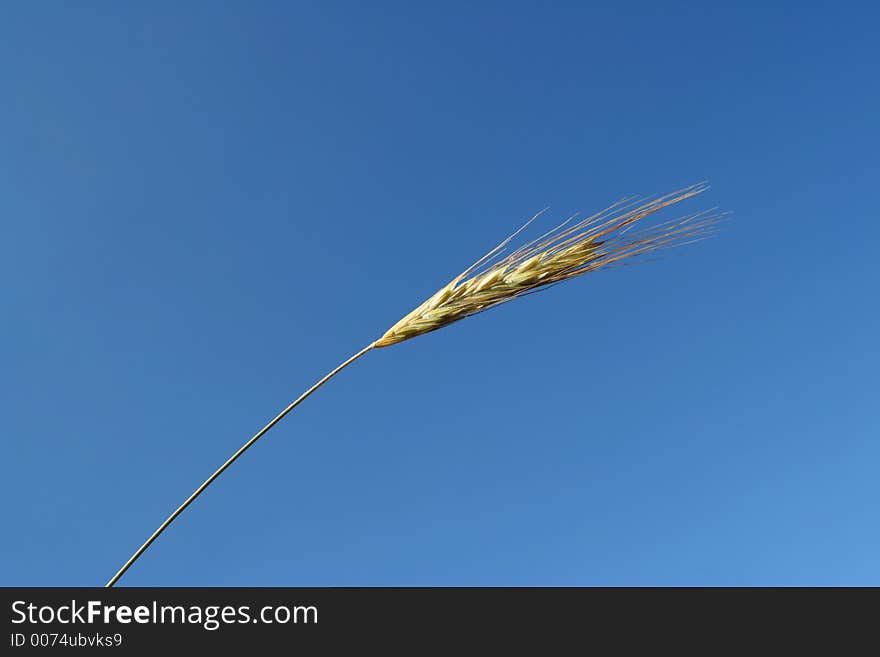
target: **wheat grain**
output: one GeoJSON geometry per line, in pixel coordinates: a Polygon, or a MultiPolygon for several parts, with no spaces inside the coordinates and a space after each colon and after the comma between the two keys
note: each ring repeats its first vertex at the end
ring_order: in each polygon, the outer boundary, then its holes
{"type": "Polygon", "coordinates": [[[603,268],[635,256],[689,242],[707,235],[722,214],[714,211],[706,211],[657,225],[644,231],[629,232],[636,222],[662,209],[703,192],[708,187],[701,183],[658,198],[643,200],[625,199],[592,216],[571,225],[569,220],[507,256],[501,257],[502,250],[522,229],[504,241],[395,324],[375,343],[375,347],[386,347],[440,328],[531,292],[537,291],[555,283],[603,268]]]}

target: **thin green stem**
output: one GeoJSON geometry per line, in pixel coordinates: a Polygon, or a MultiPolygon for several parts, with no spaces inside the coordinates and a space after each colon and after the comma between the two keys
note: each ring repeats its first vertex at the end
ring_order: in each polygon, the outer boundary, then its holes
{"type": "Polygon", "coordinates": [[[107,588],[112,587],[146,550],[179,515],[217,478],[288,413],[339,372],[375,347],[375,342],[371,344],[349,358],[327,374],[288,406],[241,447],[191,494],[158,528],[106,584],[107,588]]]}

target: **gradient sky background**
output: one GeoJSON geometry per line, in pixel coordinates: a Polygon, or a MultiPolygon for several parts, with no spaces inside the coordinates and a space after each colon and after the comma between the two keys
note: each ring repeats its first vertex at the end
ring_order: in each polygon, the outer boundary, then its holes
{"type": "Polygon", "coordinates": [[[101,585],[199,483],[272,416],[334,365],[370,341],[537,210],[549,204],[545,228],[575,210],[594,211],[624,195],[661,193],[707,178],[713,189],[678,212],[719,206],[736,214],[720,237],[640,265],[589,276],[365,358],[291,414],[189,509],[120,582],[129,585],[393,585],[880,584],[880,385],[877,202],[880,99],[876,29],[880,13],[871,3],[840,3],[821,11],[791,1],[723,9],[699,3],[380,3],[99,3],[5,3],[0,14],[0,411],[2,417],[0,585],[101,585]]]}

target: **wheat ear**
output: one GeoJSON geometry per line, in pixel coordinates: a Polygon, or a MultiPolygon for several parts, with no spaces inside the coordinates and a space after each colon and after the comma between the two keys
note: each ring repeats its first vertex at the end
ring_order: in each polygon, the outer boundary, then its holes
{"type": "Polygon", "coordinates": [[[685,244],[707,237],[723,214],[712,210],[661,223],[640,231],[632,231],[638,221],[665,208],[703,192],[708,187],[702,182],[667,195],[648,199],[626,198],[591,216],[578,221],[572,218],[504,257],[504,249],[535,217],[391,327],[383,336],[349,358],[327,374],[268,423],[227,460],[172,513],[105,585],[111,588],[169,525],[218,477],[287,414],[335,375],[374,348],[385,347],[431,332],[500,304],[571,278],[617,264],[634,257],[662,249],[685,244]]]}

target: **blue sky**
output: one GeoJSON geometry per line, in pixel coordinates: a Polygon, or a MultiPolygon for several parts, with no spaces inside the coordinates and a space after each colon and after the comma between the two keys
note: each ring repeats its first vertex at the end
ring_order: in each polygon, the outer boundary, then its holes
{"type": "Polygon", "coordinates": [[[261,425],[335,364],[366,344],[538,209],[550,205],[546,224],[634,193],[661,193],[707,178],[713,188],[680,211],[719,206],[735,213],[721,237],[637,266],[588,276],[413,341],[371,353],[298,408],[200,498],[121,580],[128,585],[391,585],[880,584],[878,358],[878,160],[877,9],[871,4],[738,3],[727,8],[688,3],[293,3],[44,3],[7,4],[0,22],[0,354],[0,411],[2,418],[0,585],[102,585],[178,503],[261,425]]]}

